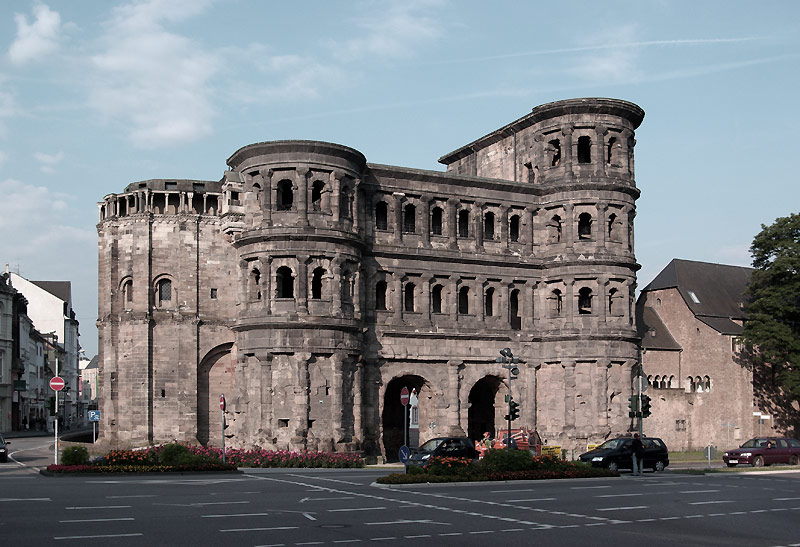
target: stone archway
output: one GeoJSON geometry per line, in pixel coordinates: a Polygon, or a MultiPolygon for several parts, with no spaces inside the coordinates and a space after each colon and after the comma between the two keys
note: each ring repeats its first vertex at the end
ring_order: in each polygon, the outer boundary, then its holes
{"type": "Polygon", "coordinates": [[[227,343],[216,347],[207,353],[199,364],[197,378],[197,440],[204,446],[212,445],[221,447],[222,437],[221,412],[219,406],[220,395],[225,394],[229,400],[233,398],[234,374],[235,360],[231,354],[232,343],[227,343]]]}
{"type": "Polygon", "coordinates": [[[468,423],[467,434],[472,440],[480,440],[485,432],[489,432],[491,436],[495,436],[497,426],[495,422],[497,397],[503,384],[500,378],[493,376],[485,376],[475,383],[469,393],[468,423]]]}
{"type": "MultiPolygon", "coordinates": [[[[419,376],[409,374],[392,379],[388,384],[384,393],[382,420],[382,447],[385,461],[390,462],[398,461],[398,453],[405,439],[403,410],[408,412],[409,406],[404,407],[400,402],[400,393],[403,387],[407,387],[410,393],[413,388],[421,396],[426,383],[425,379],[419,376]]],[[[406,420],[406,433],[408,433],[408,421],[406,420]]],[[[420,396],[420,405],[424,402],[420,396]]],[[[419,409],[421,415],[423,409],[419,409]]]]}

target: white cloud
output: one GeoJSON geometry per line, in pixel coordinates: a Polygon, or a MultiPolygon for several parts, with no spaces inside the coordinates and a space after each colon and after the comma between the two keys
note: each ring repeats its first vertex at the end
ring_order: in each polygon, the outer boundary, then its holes
{"type": "Polygon", "coordinates": [[[608,84],[636,81],[641,77],[640,71],[637,65],[640,55],[641,46],[637,47],[631,46],[634,41],[636,29],[631,26],[618,28],[604,33],[599,42],[604,44],[602,49],[595,50],[591,47],[577,49],[585,49],[578,57],[579,61],[566,72],[578,77],[592,82],[609,83],[608,84]],[[615,38],[610,44],[606,36],[612,36],[615,38]]]}
{"type": "Polygon", "coordinates": [[[2,151],[0,151],[0,166],[2,166],[6,160],[7,158],[7,154],[2,151]]]}
{"type": "Polygon", "coordinates": [[[374,14],[361,18],[354,23],[357,29],[354,37],[344,41],[329,44],[334,54],[341,59],[351,61],[370,56],[386,58],[402,58],[410,56],[422,43],[433,40],[441,34],[440,26],[442,19],[431,15],[432,10],[442,6],[443,2],[439,0],[411,0],[404,2],[393,3],[387,7],[384,3],[374,4],[377,10],[374,14]]]}
{"type": "Polygon", "coordinates": [[[8,57],[13,64],[19,65],[40,59],[57,50],[61,25],[61,18],[58,12],[52,10],[44,4],[36,4],[33,8],[34,21],[30,23],[24,14],[15,13],[15,19],[17,26],[17,35],[8,52],[8,57]]]}
{"type": "Polygon", "coordinates": [[[40,164],[40,171],[47,174],[51,174],[55,173],[55,166],[62,161],[64,155],[62,151],[55,154],[47,154],[39,152],[34,153],[34,157],[40,164]]]}
{"type": "Polygon", "coordinates": [[[107,26],[103,40],[105,47],[103,52],[93,56],[92,63],[96,71],[90,94],[90,104],[108,120],[126,125],[129,138],[139,147],[150,148],[195,140],[213,132],[211,122],[215,113],[211,100],[212,89],[211,81],[221,65],[215,53],[204,51],[200,45],[179,34],[172,33],[164,28],[164,23],[176,22],[201,12],[209,2],[189,1],[151,1],[134,3],[117,8],[107,26]]]}

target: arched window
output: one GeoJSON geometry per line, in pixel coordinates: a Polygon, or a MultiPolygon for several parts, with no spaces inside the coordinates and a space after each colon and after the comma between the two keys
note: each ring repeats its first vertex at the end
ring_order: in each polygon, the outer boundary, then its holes
{"type": "Polygon", "coordinates": [[[469,237],[469,211],[465,210],[460,210],[458,216],[458,234],[460,238],[465,238],[469,237]]]}
{"type": "Polygon", "coordinates": [[[376,283],[375,288],[375,310],[386,310],[387,283],[383,280],[381,280],[376,283]]]}
{"type": "Polygon", "coordinates": [[[133,303],[133,281],[130,279],[123,281],[121,295],[122,293],[122,305],[125,310],[131,310],[133,303]]]}
{"type": "Polygon", "coordinates": [[[704,391],[704,385],[702,380],[699,376],[695,378],[694,383],[696,392],[701,393],[704,391]]]}
{"type": "Polygon", "coordinates": [[[348,186],[343,185],[340,190],[340,218],[353,219],[353,190],[348,186]]]}
{"type": "Polygon", "coordinates": [[[613,158],[613,152],[616,141],[616,137],[610,137],[607,142],[606,163],[611,165],[613,158]]]}
{"type": "Polygon", "coordinates": [[[431,292],[432,308],[433,313],[442,313],[443,291],[443,286],[438,284],[433,287],[431,292]]]}
{"type": "Polygon", "coordinates": [[[607,298],[608,302],[607,303],[607,307],[608,315],[613,315],[615,310],[615,300],[618,290],[612,287],[609,291],[607,298]]]}
{"type": "Polygon", "coordinates": [[[578,163],[591,163],[591,137],[587,136],[580,136],[578,139],[578,163]]]}
{"type": "Polygon", "coordinates": [[[509,301],[510,321],[512,330],[521,330],[521,317],[519,314],[519,300],[520,292],[517,288],[511,291],[509,297],[509,301]]]}
{"type": "Polygon", "coordinates": [[[276,274],[276,286],[277,292],[276,294],[277,298],[282,298],[289,299],[294,298],[294,279],[292,271],[288,266],[283,266],[278,268],[276,274]]]}
{"type": "Polygon", "coordinates": [[[277,187],[277,198],[276,209],[279,211],[287,211],[292,209],[293,203],[293,186],[291,181],[287,179],[279,180],[277,187]]]}
{"type": "Polygon", "coordinates": [[[584,287],[579,290],[578,299],[578,310],[579,314],[592,314],[592,291],[589,287],[584,287]]]}
{"type": "Polygon", "coordinates": [[[667,387],[670,388],[674,388],[675,386],[675,379],[674,375],[672,376],[670,376],[668,380],[668,383],[667,387]]]}
{"type": "Polygon", "coordinates": [[[550,301],[550,305],[551,315],[556,316],[561,316],[563,309],[563,295],[560,289],[555,289],[551,292],[550,301]]]}
{"type": "Polygon", "coordinates": [[[547,226],[548,232],[548,238],[550,243],[558,243],[561,241],[562,229],[562,218],[558,215],[553,215],[553,216],[547,226]]]}
{"type": "Polygon", "coordinates": [[[405,284],[404,291],[404,311],[409,312],[415,312],[415,284],[410,282],[405,284]]]}
{"type": "Polygon", "coordinates": [[[485,290],[484,300],[485,309],[484,310],[485,316],[490,317],[494,315],[493,311],[494,309],[494,288],[489,287],[485,290]]]}
{"type": "Polygon", "coordinates": [[[460,288],[458,295],[458,313],[464,315],[469,314],[469,287],[464,286],[460,288]]]}
{"type": "Polygon", "coordinates": [[[354,287],[355,277],[352,271],[348,269],[342,268],[341,273],[341,297],[343,303],[352,303],[354,294],[354,287]]]}
{"type": "Polygon", "coordinates": [[[608,218],[607,231],[608,240],[613,241],[617,239],[616,235],[617,235],[616,225],[617,217],[613,212],[608,218]]]}
{"type": "Polygon", "coordinates": [[[704,390],[709,393],[711,389],[711,381],[709,376],[704,376],[703,381],[704,390]]]}
{"type": "Polygon", "coordinates": [[[442,235],[443,229],[443,210],[439,207],[433,207],[431,215],[431,231],[433,235],[442,235]]]}
{"type": "Polygon", "coordinates": [[[494,228],[495,220],[495,215],[491,212],[487,212],[484,216],[484,240],[494,240],[495,226],[494,228]]]}
{"type": "Polygon", "coordinates": [[[323,278],[325,274],[326,270],[322,267],[318,267],[314,269],[312,276],[312,299],[317,300],[322,299],[323,283],[323,278]]]}
{"type": "Polygon", "coordinates": [[[376,204],[375,209],[375,219],[376,229],[381,230],[388,230],[388,208],[386,202],[381,201],[376,204]]]}
{"type": "Polygon", "coordinates": [[[520,222],[520,218],[518,215],[514,215],[510,218],[509,235],[511,242],[519,242],[520,222]]]}
{"type": "Polygon", "coordinates": [[[416,209],[413,204],[407,204],[404,209],[403,228],[403,233],[415,233],[415,221],[416,209]]]}
{"type": "Polygon", "coordinates": [[[561,156],[561,147],[559,138],[549,141],[549,150],[551,157],[551,166],[558,166],[560,162],[561,156]]]}
{"type": "Polygon", "coordinates": [[[261,292],[261,274],[259,269],[255,268],[250,272],[249,281],[249,292],[251,300],[256,301],[261,300],[262,295],[261,292]]]}
{"type": "Polygon", "coordinates": [[[170,305],[172,301],[172,284],[170,278],[162,278],[156,282],[156,304],[158,307],[162,307],[170,305]]]}
{"type": "Polygon", "coordinates": [[[588,213],[581,213],[578,218],[578,235],[579,239],[587,240],[591,238],[591,234],[592,230],[591,226],[592,224],[592,216],[588,213]]]}
{"type": "Polygon", "coordinates": [[[252,189],[253,192],[256,198],[256,202],[259,203],[261,202],[261,188],[260,184],[256,183],[254,183],[252,189]]]}
{"type": "Polygon", "coordinates": [[[311,199],[312,205],[312,210],[317,211],[321,211],[322,207],[322,198],[325,187],[325,182],[321,180],[317,180],[313,182],[311,199]]]}
{"type": "Polygon", "coordinates": [[[690,393],[694,393],[696,388],[695,387],[694,377],[688,377],[686,381],[686,386],[688,390],[690,393]]]}

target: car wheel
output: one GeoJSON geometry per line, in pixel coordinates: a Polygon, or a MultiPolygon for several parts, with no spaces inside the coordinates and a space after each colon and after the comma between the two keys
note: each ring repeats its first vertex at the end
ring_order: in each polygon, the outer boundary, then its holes
{"type": "Polygon", "coordinates": [[[732,463],[728,463],[727,466],[732,468],[737,466],[737,464],[732,463]]]}
{"type": "Polygon", "coordinates": [[[753,463],[753,467],[760,467],[764,466],[764,460],[762,456],[758,456],[754,458],[753,463]]]}
{"type": "Polygon", "coordinates": [[[655,463],[655,464],[653,468],[654,472],[663,472],[665,468],[665,464],[664,461],[660,460],[655,463]]]}
{"type": "Polygon", "coordinates": [[[612,462],[609,462],[607,466],[608,469],[613,472],[617,472],[618,470],[618,466],[617,462],[612,462]]]}
{"type": "Polygon", "coordinates": [[[792,455],[790,459],[789,464],[793,466],[797,466],[799,462],[798,460],[798,456],[796,455],[792,455]]]}

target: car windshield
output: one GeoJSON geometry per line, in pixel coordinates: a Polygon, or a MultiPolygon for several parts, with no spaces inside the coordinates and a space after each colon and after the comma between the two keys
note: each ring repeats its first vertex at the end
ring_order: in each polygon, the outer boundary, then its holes
{"type": "Polygon", "coordinates": [[[435,450],[445,439],[437,438],[439,439],[432,439],[426,442],[418,448],[420,452],[431,452],[435,450]]]}
{"type": "Polygon", "coordinates": [[[756,438],[746,441],[740,448],[753,448],[766,447],[768,440],[766,439],[761,439],[756,438]]]}
{"type": "Polygon", "coordinates": [[[624,440],[625,439],[612,439],[603,443],[596,448],[599,449],[615,449],[621,446],[624,440]]]}

